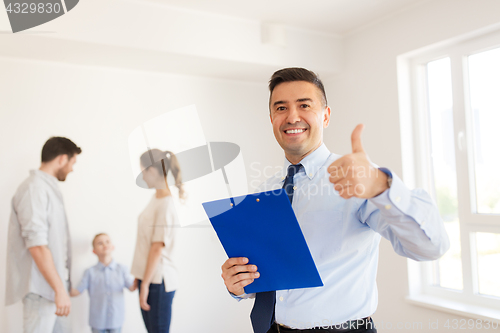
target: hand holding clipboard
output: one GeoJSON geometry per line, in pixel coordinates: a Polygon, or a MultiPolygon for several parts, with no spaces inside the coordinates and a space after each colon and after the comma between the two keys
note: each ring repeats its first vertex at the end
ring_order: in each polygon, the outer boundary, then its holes
{"type": "Polygon", "coordinates": [[[203,203],[204,208],[229,258],[223,266],[223,276],[229,291],[236,295],[242,294],[242,289],[247,293],[323,286],[322,282],[287,196],[284,190],[270,191],[203,203]],[[249,262],[244,262],[247,257],[249,262]]]}

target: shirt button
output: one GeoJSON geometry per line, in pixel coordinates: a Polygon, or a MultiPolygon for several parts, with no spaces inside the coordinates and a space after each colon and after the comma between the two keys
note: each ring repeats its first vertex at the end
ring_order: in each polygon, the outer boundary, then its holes
{"type": "Polygon", "coordinates": [[[293,190],[296,190],[297,188],[297,186],[295,186],[294,185],[293,190]]]}
{"type": "Polygon", "coordinates": [[[280,178],[283,180],[286,178],[284,177],[280,178]]]}
{"type": "Polygon", "coordinates": [[[309,173],[309,177],[312,177],[312,173],[309,173]]]}
{"type": "Polygon", "coordinates": [[[400,198],[399,196],[395,198],[396,203],[397,202],[400,202],[401,200],[401,196],[400,198]]]}
{"type": "Polygon", "coordinates": [[[388,210],[392,208],[393,207],[389,204],[387,204],[386,206],[385,204],[385,209],[388,210]]]}
{"type": "Polygon", "coordinates": [[[279,299],[281,302],[285,299],[283,297],[282,295],[279,299]]]}
{"type": "Polygon", "coordinates": [[[419,224],[422,226],[424,226],[426,222],[427,221],[423,221],[419,224]]]}

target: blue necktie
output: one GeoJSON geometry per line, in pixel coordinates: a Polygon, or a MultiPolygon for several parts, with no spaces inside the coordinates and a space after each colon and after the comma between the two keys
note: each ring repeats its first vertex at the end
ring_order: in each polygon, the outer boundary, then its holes
{"type": "MultiPolygon", "coordinates": [[[[275,317],[274,313],[275,309],[276,291],[269,291],[267,292],[263,292],[257,293],[252,311],[250,315],[254,333],[267,333],[274,321],[275,317]]],[[[292,203],[294,191],[294,183],[293,179],[295,174],[299,171],[302,166],[300,163],[296,165],[290,165],[287,171],[287,175],[284,182],[283,187],[291,203],[292,203]]]]}

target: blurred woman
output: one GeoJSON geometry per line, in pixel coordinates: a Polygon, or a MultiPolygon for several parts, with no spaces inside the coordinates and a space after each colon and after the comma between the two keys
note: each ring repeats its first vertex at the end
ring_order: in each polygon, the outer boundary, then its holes
{"type": "Polygon", "coordinates": [[[176,242],[176,233],[179,223],[171,191],[167,182],[167,176],[170,171],[175,179],[175,185],[179,190],[179,198],[184,199],[184,191],[182,185],[180,166],[176,157],[172,152],[153,149],[142,154],[140,161],[143,179],[149,188],[156,190],[149,203],[139,216],[136,246],[131,271],[138,283],[140,305],[143,318],[148,333],[168,333],[171,320],[173,298],[178,285],[177,271],[173,259],[173,254],[176,242]]]}

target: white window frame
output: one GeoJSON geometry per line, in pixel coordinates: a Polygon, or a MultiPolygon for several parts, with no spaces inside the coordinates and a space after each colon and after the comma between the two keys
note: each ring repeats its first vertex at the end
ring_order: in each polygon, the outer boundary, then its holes
{"type": "Polygon", "coordinates": [[[475,214],[474,186],[474,166],[472,124],[468,86],[468,76],[467,59],[469,55],[500,47],[500,25],[496,25],[429,47],[399,56],[397,60],[400,116],[403,165],[403,179],[408,186],[424,188],[433,196],[434,190],[430,176],[432,168],[430,156],[430,142],[425,64],[449,56],[451,65],[453,104],[454,138],[456,163],[462,262],[462,269],[464,289],[459,291],[433,286],[432,266],[433,262],[416,262],[408,259],[409,295],[405,298],[409,303],[472,318],[500,323],[500,298],[484,296],[478,293],[478,286],[475,238],[473,232],[487,232],[500,233],[500,215],[475,214]]]}

